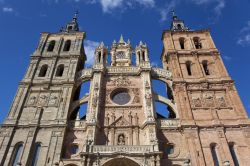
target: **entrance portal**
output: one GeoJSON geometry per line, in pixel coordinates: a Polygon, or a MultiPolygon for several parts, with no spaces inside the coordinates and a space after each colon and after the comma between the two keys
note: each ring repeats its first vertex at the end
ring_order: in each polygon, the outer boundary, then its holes
{"type": "Polygon", "coordinates": [[[105,163],[103,166],[141,166],[135,162],[134,161],[127,158],[116,158],[118,159],[113,159],[105,163]]]}

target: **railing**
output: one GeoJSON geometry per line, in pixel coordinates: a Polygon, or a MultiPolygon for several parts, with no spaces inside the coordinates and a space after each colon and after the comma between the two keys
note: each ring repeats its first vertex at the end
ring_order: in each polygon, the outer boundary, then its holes
{"type": "Polygon", "coordinates": [[[180,126],[180,121],[177,119],[160,119],[162,120],[158,120],[158,124],[161,128],[165,128],[178,127],[180,126]]]}
{"type": "Polygon", "coordinates": [[[167,78],[171,78],[172,77],[172,73],[169,71],[164,69],[158,68],[152,68],[151,72],[152,74],[152,76],[156,77],[167,78]]]}
{"type": "Polygon", "coordinates": [[[143,145],[139,146],[135,145],[115,145],[111,146],[107,145],[93,145],[91,150],[92,150],[93,153],[98,153],[96,152],[103,153],[111,153],[118,152],[135,153],[141,153],[152,152],[154,151],[154,147],[151,145],[143,145]]]}

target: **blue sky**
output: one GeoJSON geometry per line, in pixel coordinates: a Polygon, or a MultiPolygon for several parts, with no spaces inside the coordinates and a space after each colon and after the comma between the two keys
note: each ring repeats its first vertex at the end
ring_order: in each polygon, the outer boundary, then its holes
{"type": "Polygon", "coordinates": [[[141,40],[149,46],[151,62],[161,67],[160,57],[161,51],[163,46],[161,40],[162,31],[169,28],[171,17],[170,11],[174,9],[179,17],[184,20],[187,26],[192,29],[210,29],[214,40],[217,47],[220,51],[227,69],[234,80],[244,105],[250,115],[250,88],[249,84],[250,80],[249,68],[250,56],[250,0],[144,0],[34,0],[0,0],[0,19],[1,23],[0,30],[0,53],[1,57],[0,66],[1,83],[0,90],[0,123],[6,117],[16,92],[17,87],[24,74],[29,63],[29,57],[35,49],[38,43],[40,32],[56,32],[72,18],[74,11],[79,10],[79,22],[81,30],[87,32],[87,37],[85,43],[85,47],[88,58],[88,66],[92,61],[93,50],[102,40],[109,47],[114,39],[118,40],[122,33],[126,41],[129,38],[134,47],[141,40]]]}

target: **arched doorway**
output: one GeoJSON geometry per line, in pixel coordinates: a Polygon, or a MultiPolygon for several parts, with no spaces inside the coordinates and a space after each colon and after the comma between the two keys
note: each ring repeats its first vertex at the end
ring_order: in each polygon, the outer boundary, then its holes
{"type": "Polygon", "coordinates": [[[113,159],[105,163],[103,166],[141,166],[138,164],[132,160],[127,158],[115,158],[117,159],[113,159]]]}

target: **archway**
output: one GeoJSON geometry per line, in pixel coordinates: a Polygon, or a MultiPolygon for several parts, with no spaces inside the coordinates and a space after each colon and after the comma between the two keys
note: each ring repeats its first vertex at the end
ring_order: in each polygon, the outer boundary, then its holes
{"type": "Polygon", "coordinates": [[[139,164],[132,160],[127,158],[115,158],[117,159],[113,159],[106,162],[103,166],[140,166],[139,164]]]}

